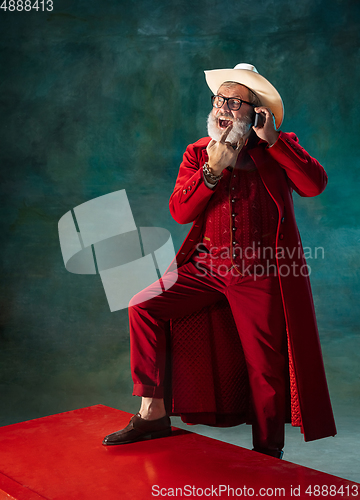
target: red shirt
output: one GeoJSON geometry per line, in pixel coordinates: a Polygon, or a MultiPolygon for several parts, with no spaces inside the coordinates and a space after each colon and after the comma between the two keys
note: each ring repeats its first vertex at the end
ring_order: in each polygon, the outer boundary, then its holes
{"type": "Polygon", "coordinates": [[[251,157],[244,150],[240,155],[237,165],[241,164],[241,168],[225,169],[218,187],[209,201],[205,211],[205,219],[203,233],[203,243],[208,253],[199,253],[194,257],[197,262],[203,262],[217,269],[222,273],[234,267],[239,274],[254,274],[252,273],[274,274],[276,268],[275,247],[278,213],[277,207],[269,194],[251,157]]]}

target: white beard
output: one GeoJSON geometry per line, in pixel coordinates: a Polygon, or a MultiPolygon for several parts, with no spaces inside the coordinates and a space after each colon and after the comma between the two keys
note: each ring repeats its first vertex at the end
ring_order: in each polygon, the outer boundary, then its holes
{"type": "Polygon", "coordinates": [[[221,116],[225,119],[227,118],[233,121],[233,127],[227,137],[225,142],[229,142],[232,144],[237,144],[240,139],[247,134],[250,129],[252,125],[251,118],[249,115],[244,117],[243,119],[239,119],[233,120],[230,116],[225,114],[216,116],[215,118],[211,110],[208,116],[207,121],[207,126],[208,134],[214,141],[219,141],[221,136],[223,132],[217,125],[218,120],[219,116],[221,116]]]}

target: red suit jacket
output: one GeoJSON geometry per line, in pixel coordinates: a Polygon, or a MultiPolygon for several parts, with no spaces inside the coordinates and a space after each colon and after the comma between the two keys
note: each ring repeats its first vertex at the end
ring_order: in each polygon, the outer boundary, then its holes
{"type": "MultiPolygon", "coordinates": [[[[325,375],[311,289],[304,256],[299,233],[295,219],[292,195],[293,189],[301,196],[316,196],[326,188],[327,176],[322,166],[301,147],[295,134],[281,132],[277,141],[270,149],[265,141],[260,140],[255,147],[248,149],[265,186],[278,208],[278,220],[276,241],[277,255],[283,249],[285,257],[278,260],[278,267],[284,264],[291,270],[295,269],[297,276],[292,273],[279,273],[280,284],[287,329],[289,361],[289,379],[288,420],[295,425],[300,425],[306,441],[336,435],[336,430],[325,375]]],[[[171,414],[181,415],[184,421],[214,425],[233,425],[251,420],[247,374],[240,343],[229,306],[225,303],[203,309],[194,315],[171,322],[171,365],[172,383],[168,390],[167,405],[171,414]]],[[[204,212],[208,202],[214,192],[206,186],[203,180],[202,166],[208,159],[206,147],[211,138],[206,137],[188,146],[183,158],[174,190],[170,199],[170,212],[179,224],[194,222],[176,257],[177,267],[187,262],[195,250],[196,244],[201,241],[204,212]]]]}

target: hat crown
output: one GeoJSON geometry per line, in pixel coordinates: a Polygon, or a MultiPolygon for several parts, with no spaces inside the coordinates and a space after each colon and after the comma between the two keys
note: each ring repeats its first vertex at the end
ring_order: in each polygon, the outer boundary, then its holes
{"type": "Polygon", "coordinates": [[[239,63],[233,68],[236,69],[252,71],[256,73],[258,73],[258,72],[254,65],[246,63],[239,63]]]}

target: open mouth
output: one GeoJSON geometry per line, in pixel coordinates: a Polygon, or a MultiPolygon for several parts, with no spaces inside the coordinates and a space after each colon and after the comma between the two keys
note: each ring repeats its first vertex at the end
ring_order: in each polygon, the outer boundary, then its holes
{"type": "Polygon", "coordinates": [[[222,129],[226,129],[232,122],[232,120],[226,119],[220,119],[219,117],[218,121],[219,127],[222,129]]]}

